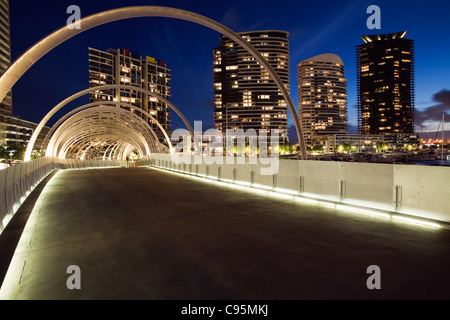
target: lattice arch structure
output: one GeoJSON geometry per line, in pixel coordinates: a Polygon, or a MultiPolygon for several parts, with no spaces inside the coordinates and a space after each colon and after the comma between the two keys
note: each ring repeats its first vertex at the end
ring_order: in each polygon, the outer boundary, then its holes
{"type": "MultiPolygon", "coordinates": [[[[75,114],[83,110],[90,108],[101,106],[115,106],[118,104],[116,102],[108,101],[103,101],[99,102],[95,102],[84,105],[77,108],[69,112],[59,119],[51,128],[45,137],[41,146],[40,153],[49,156],[58,156],[54,146],[56,139],[54,138],[50,141],[54,133],[60,126],[63,123],[69,118],[75,114]]],[[[172,153],[173,147],[169,136],[162,125],[149,113],[141,109],[136,109],[136,112],[146,116],[154,123],[156,124],[164,136],[167,142],[167,146],[160,143],[156,144],[156,148],[157,152],[166,153],[172,153]]],[[[120,107],[128,111],[136,107],[132,105],[120,102],[120,107]]],[[[151,133],[155,141],[159,140],[158,136],[151,126],[147,126],[147,128],[151,133]]]]}
{"type": "MultiPolygon", "coordinates": [[[[57,105],[43,118],[34,131],[31,137],[26,150],[24,160],[29,161],[30,160],[34,145],[42,129],[52,116],[68,104],[76,99],[92,92],[111,89],[130,89],[148,94],[150,96],[154,97],[165,104],[179,116],[186,126],[193,138],[194,136],[194,130],[180,110],[169,101],[157,94],[146,89],[128,85],[104,85],[86,89],[76,93],[62,101],[57,105]]],[[[159,125],[160,128],[162,128],[154,118],[143,110],[134,106],[131,107],[155,120],[155,123],[159,125]]],[[[124,103],[118,102],[113,103],[119,108],[124,103]]],[[[107,102],[102,102],[102,104],[107,104],[107,102]]],[[[168,137],[166,133],[166,140],[168,137]]]]}
{"type": "Polygon", "coordinates": [[[127,155],[132,151],[136,151],[141,158],[149,155],[153,152],[158,153],[167,152],[167,148],[160,143],[151,127],[145,120],[128,110],[110,106],[97,106],[85,109],[68,117],[54,132],[49,142],[49,149],[46,151],[52,156],[65,159],[85,159],[124,160],[127,155]]]}
{"type": "MultiPolygon", "coordinates": [[[[46,54],[60,44],[82,32],[107,23],[126,19],[142,17],[160,17],[173,18],[192,22],[206,27],[216,31],[236,42],[254,57],[268,73],[277,86],[286,102],[294,122],[301,149],[302,158],[306,160],[306,147],[302,129],[295,106],[286,87],[276,72],[264,57],[251,45],[239,35],[230,29],[213,20],[191,12],[179,9],[173,8],[153,6],[136,6],[110,10],[88,16],[80,21],[81,28],[77,29],[70,26],[65,26],[56,31],[44,38],[33,46],[14,62],[10,68],[4,73],[0,79],[0,101],[4,98],[14,85],[30,67],[46,54]]],[[[32,145],[36,141],[29,141],[32,145]]],[[[26,161],[31,158],[26,156],[26,161]]]]}

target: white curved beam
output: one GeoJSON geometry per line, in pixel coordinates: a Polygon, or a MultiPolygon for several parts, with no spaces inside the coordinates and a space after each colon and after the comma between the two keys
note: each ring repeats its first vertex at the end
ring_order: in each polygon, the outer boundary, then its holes
{"type": "Polygon", "coordinates": [[[150,151],[147,144],[146,145],[145,140],[137,131],[134,135],[135,137],[130,136],[130,131],[123,130],[114,134],[98,134],[96,131],[89,133],[78,132],[78,128],[76,127],[71,130],[67,131],[74,131],[73,134],[69,136],[67,140],[62,140],[61,143],[62,147],[57,148],[54,155],[60,158],[65,158],[70,149],[76,148],[78,153],[82,151],[85,146],[92,146],[92,143],[97,144],[104,142],[98,140],[111,139],[132,145],[137,149],[143,154],[149,154],[150,151]],[[146,148],[146,153],[143,152],[142,147],[146,148]]]}
{"type": "Polygon", "coordinates": [[[48,151],[51,155],[56,156],[62,152],[66,152],[65,148],[69,144],[74,146],[76,140],[85,139],[91,141],[95,138],[114,137],[119,140],[124,139],[128,136],[137,134],[138,140],[141,140],[142,145],[146,150],[148,155],[150,151],[148,143],[155,142],[155,148],[159,144],[156,138],[149,134],[146,140],[141,132],[151,132],[151,128],[147,122],[143,119],[125,109],[119,109],[115,107],[102,106],[84,110],[72,116],[67,120],[57,129],[50,142],[48,151]],[[130,124],[127,125],[117,126],[116,123],[123,124],[126,122],[130,124]]]}
{"type": "MultiPolygon", "coordinates": [[[[108,137],[114,138],[117,140],[131,138],[131,135],[135,135],[139,132],[133,127],[129,128],[123,127],[115,128],[114,123],[111,129],[116,129],[109,133],[104,129],[109,124],[102,122],[99,123],[91,121],[90,115],[84,114],[81,115],[82,118],[80,122],[78,119],[72,119],[64,124],[62,131],[57,133],[54,138],[60,141],[56,143],[57,147],[54,154],[55,156],[68,146],[76,146],[80,143],[75,141],[90,141],[102,139],[108,137]],[[58,147],[62,142],[64,147],[60,148],[58,147]],[[96,128],[101,127],[100,131],[96,128]],[[62,136],[59,134],[62,133],[62,136]]],[[[146,145],[145,140],[141,140],[143,146],[146,146],[147,153],[151,151],[146,145]]],[[[120,121],[128,121],[131,119],[125,119],[121,118],[120,121]]],[[[136,136],[142,137],[141,132],[136,136]]],[[[137,140],[133,143],[136,144],[137,140]]]]}
{"type": "Polygon", "coordinates": [[[127,7],[105,11],[83,18],[80,22],[81,28],[78,29],[65,26],[49,35],[34,45],[20,57],[13,64],[3,75],[0,79],[0,100],[2,101],[13,86],[32,65],[54,48],[65,41],[82,32],[107,23],[131,18],[146,17],[160,17],[173,18],[192,22],[206,27],[216,31],[226,36],[241,46],[247,51],[265,68],[280,90],[289,108],[291,114],[293,118],[301,148],[302,159],[306,159],[306,146],[300,121],[293,102],[286,87],[276,72],[261,54],[251,45],[239,35],[223,25],[209,18],[187,11],[175,8],[152,6],[136,6],[134,7],[127,7]]]}
{"type": "MultiPolygon", "coordinates": [[[[86,89],[72,95],[61,102],[52,109],[41,121],[33,132],[27,147],[25,154],[24,161],[29,161],[31,158],[31,154],[35,143],[42,129],[54,114],[66,105],[74,100],[87,94],[93,92],[100,90],[117,89],[127,89],[136,91],[147,94],[156,98],[177,113],[185,124],[193,137],[194,137],[194,131],[190,124],[178,108],[177,108],[170,102],[157,94],[150,91],[150,90],[138,87],[127,85],[104,85],[86,89]]],[[[0,80],[1,83],[1,77],[0,80]]]]}
{"type": "MultiPolygon", "coordinates": [[[[88,135],[79,135],[64,142],[58,153],[57,156],[60,158],[65,158],[68,153],[74,154],[71,150],[75,149],[78,155],[74,158],[78,158],[79,152],[85,153],[87,149],[91,147],[102,143],[104,141],[99,141],[95,135],[95,137],[88,135]]],[[[145,155],[140,145],[138,144],[142,143],[143,147],[147,147],[143,141],[137,141],[129,136],[125,140],[120,140],[122,136],[118,135],[112,135],[102,136],[102,138],[107,139],[115,139],[117,144],[121,143],[125,143],[128,145],[133,145],[133,148],[137,149],[141,155],[145,155]]],[[[140,138],[137,135],[136,138],[140,138]]]]}
{"type": "MultiPolygon", "coordinates": [[[[89,103],[72,110],[59,119],[52,127],[46,135],[43,141],[41,148],[41,154],[46,145],[48,147],[47,143],[53,133],[63,122],[74,114],[86,109],[98,106],[105,105],[117,105],[117,102],[109,101],[99,101],[97,102],[89,103]]],[[[158,127],[161,131],[168,142],[169,150],[173,150],[173,146],[167,133],[163,126],[149,113],[144,110],[138,109],[138,111],[149,117],[158,127]]],[[[127,110],[126,107],[131,108],[135,108],[135,106],[127,103],[120,102],[120,107],[125,107],[124,110],[127,110]]],[[[158,140],[157,136],[153,129],[154,128],[149,127],[155,139],[158,140]]]]}
{"type": "MultiPolygon", "coordinates": [[[[129,113],[131,118],[130,119],[134,118],[136,120],[140,122],[150,131],[154,138],[157,146],[159,143],[158,138],[152,127],[144,120],[140,117],[128,110],[124,108],[117,109],[110,106],[101,106],[104,104],[101,102],[95,102],[77,108],[73,110],[65,115],[60,119],[55,124],[47,134],[44,140],[43,145],[48,141],[50,137],[57,128],[63,123],[69,119],[75,114],[87,110],[94,110],[100,112],[102,111],[115,112],[115,111],[123,113],[129,113]]],[[[56,139],[51,138],[47,146],[45,155],[52,156],[52,151],[56,142],[56,139]]],[[[155,120],[157,125],[161,130],[168,141],[169,147],[169,151],[173,151],[173,147],[167,133],[157,120],[155,120]]],[[[144,111],[142,112],[147,115],[153,119],[151,115],[144,111]]],[[[132,105],[120,104],[126,107],[132,105]]],[[[72,121],[77,118],[72,118],[71,122],[72,121]]],[[[114,104],[112,102],[107,104],[114,104]]]]}

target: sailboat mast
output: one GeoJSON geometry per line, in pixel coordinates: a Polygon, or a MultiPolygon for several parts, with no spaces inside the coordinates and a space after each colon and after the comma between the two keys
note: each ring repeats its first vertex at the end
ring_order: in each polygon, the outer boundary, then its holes
{"type": "Polygon", "coordinates": [[[445,113],[443,113],[442,116],[442,138],[441,155],[441,165],[444,165],[444,133],[445,117],[445,113]]]}

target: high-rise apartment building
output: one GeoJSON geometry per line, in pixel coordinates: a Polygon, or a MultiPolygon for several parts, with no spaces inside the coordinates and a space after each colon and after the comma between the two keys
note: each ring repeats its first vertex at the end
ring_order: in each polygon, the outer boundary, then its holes
{"type": "MultiPolygon", "coordinates": [[[[214,87],[214,112],[215,128],[225,134],[227,129],[236,130],[241,129],[245,131],[253,128],[258,134],[262,132],[270,134],[272,129],[278,133],[280,143],[288,143],[288,114],[287,104],[275,82],[271,80],[268,72],[243,48],[227,37],[221,36],[220,45],[214,51],[213,55],[214,87]]],[[[288,33],[284,31],[254,31],[238,33],[263,55],[278,74],[289,91],[290,89],[290,59],[288,33]]]]}
{"type": "Polygon", "coordinates": [[[344,64],[340,57],[334,54],[322,54],[303,61],[298,64],[298,84],[299,106],[299,115],[303,130],[306,144],[311,145],[311,138],[322,135],[347,134],[347,81],[344,76],[344,64]]]}
{"type": "Polygon", "coordinates": [[[363,36],[364,44],[357,46],[357,70],[358,92],[358,125],[361,134],[414,134],[414,41],[405,38],[407,31],[397,33],[378,35],[363,36]]]}
{"type": "MultiPolygon", "coordinates": [[[[0,76],[8,69],[11,64],[11,55],[10,32],[10,27],[9,4],[9,0],[0,0],[0,76]]],[[[8,115],[12,115],[12,96],[10,91],[4,99],[0,104],[0,114],[8,115]]]]}
{"type": "MultiPolygon", "coordinates": [[[[152,96],[132,89],[133,86],[150,90],[165,99],[170,100],[170,71],[164,62],[148,56],[144,58],[137,54],[126,49],[110,49],[103,51],[89,47],[89,83],[91,87],[106,85],[125,85],[130,87],[130,89],[118,89],[100,90],[90,94],[90,102],[105,101],[115,101],[130,104],[136,107],[133,111],[138,113],[139,108],[149,113],[163,126],[166,131],[170,129],[170,118],[168,106],[152,96]]],[[[151,124],[153,129],[158,133],[159,129],[146,115],[140,115],[151,124]]]]}
{"type": "MultiPolygon", "coordinates": [[[[22,145],[26,146],[31,138],[33,132],[39,124],[33,122],[21,119],[21,118],[5,115],[0,114],[0,144],[8,149],[10,149],[16,145],[22,145]]],[[[50,127],[44,126],[41,131],[35,143],[33,151],[40,151],[42,145],[44,141],[46,134],[50,131],[50,127]]]]}

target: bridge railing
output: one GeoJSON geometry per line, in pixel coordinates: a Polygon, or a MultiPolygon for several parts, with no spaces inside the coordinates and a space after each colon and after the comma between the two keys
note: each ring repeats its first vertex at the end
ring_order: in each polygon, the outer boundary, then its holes
{"type": "Polygon", "coordinates": [[[22,203],[35,187],[49,174],[53,171],[59,169],[78,169],[108,167],[116,167],[125,166],[126,162],[117,160],[83,160],[59,159],[48,157],[42,157],[31,161],[13,165],[13,166],[0,171],[0,235],[4,229],[22,203]]]}
{"type": "Polygon", "coordinates": [[[164,154],[153,154],[151,158],[140,164],[154,166],[172,170],[176,170],[182,173],[270,190],[291,194],[295,196],[326,201],[336,204],[348,205],[360,208],[367,208],[446,222],[450,223],[450,168],[443,167],[365,163],[308,161],[272,159],[270,165],[258,163],[253,165],[250,159],[246,158],[244,164],[238,164],[238,157],[233,164],[226,164],[225,160],[219,164],[211,157],[191,156],[185,157],[183,162],[175,156],[164,154]],[[276,170],[270,175],[262,174],[262,169],[272,165],[276,170]]]}

